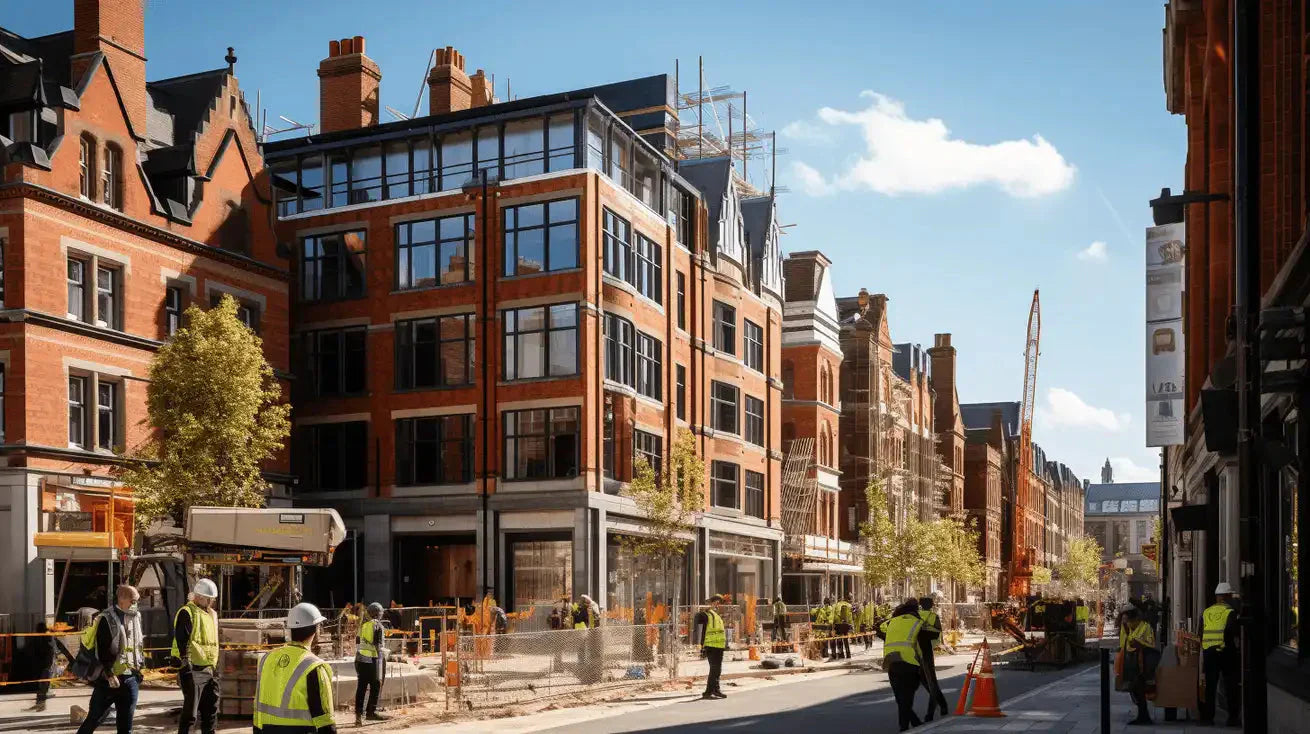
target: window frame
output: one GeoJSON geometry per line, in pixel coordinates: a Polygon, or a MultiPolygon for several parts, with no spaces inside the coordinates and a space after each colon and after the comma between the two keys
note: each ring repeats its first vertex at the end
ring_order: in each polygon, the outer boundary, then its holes
{"type": "Polygon", "coordinates": [[[471,483],[474,478],[474,460],[476,414],[451,414],[444,415],[403,418],[394,420],[396,458],[394,484],[399,487],[458,485],[471,483]],[[421,446],[428,443],[434,444],[435,468],[434,482],[420,482],[417,476],[417,459],[421,446]],[[447,469],[445,465],[447,444],[459,444],[463,466],[462,477],[455,481],[446,481],[447,469]],[[436,439],[422,442],[418,437],[418,428],[420,423],[434,423],[436,439]],[[463,423],[463,436],[452,439],[447,436],[447,420],[461,419],[463,423]]]}
{"type": "Polygon", "coordinates": [[[87,272],[91,261],[69,255],[66,259],[66,279],[68,303],[67,318],[86,323],[88,318],[87,279],[87,272]],[[71,271],[73,264],[77,266],[79,273],[76,281],[71,271]],[[72,307],[76,303],[79,311],[74,312],[72,307]],[[74,288],[77,292],[78,297],[74,298],[74,288]]]}
{"type": "Polygon", "coordinates": [[[765,498],[766,492],[765,477],[763,473],[746,469],[744,473],[742,484],[743,498],[743,511],[745,515],[761,519],[765,518],[765,498]],[[759,486],[751,486],[753,482],[759,486]]]}
{"type": "Polygon", "coordinates": [[[603,273],[622,281],[629,282],[633,264],[632,227],[630,222],[605,206],[602,216],[603,273]]]}
{"type": "Polygon", "coordinates": [[[523,203],[503,208],[501,217],[502,231],[502,253],[504,261],[501,270],[501,278],[511,278],[537,275],[543,273],[576,270],[581,266],[581,203],[579,197],[566,197],[558,199],[523,203]],[[519,254],[519,240],[521,233],[540,231],[543,261],[541,270],[529,272],[518,272],[519,254]],[[551,265],[551,236],[553,232],[572,224],[574,236],[571,265],[555,267],[551,265]],[[540,224],[519,225],[520,214],[523,209],[541,206],[542,215],[540,224]],[[573,219],[554,220],[551,216],[552,205],[567,203],[573,204],[573,219]],[[513,239],[513,257],[508,256],[511,235],[513,239]],[[514,271],[510,272],[510,265],[514,264],[514,271]]]}
{"type": "Polygon", "coordinates": [[[299,239],[299,247],[297,260],[298,300],[303,303],[325,303],[364,299],[368,297],[368,238],[367,229],[346,229],[304,236],[299,239]],[[348,269],[352,254],[346,245],[349,235],[358,235],[362,243],[359,252],[362,256],[359,274],[359,289],[357,293],[350,291],[348,269]],[[336,296],[324,296],[326,277],[324,264],[336,260],[336,296]],[[338,238],[337,252],[333,255],[328,255],[322,243],[329,238],[338,238]],[[307,279],[311,270],[317,280],[312,296],[308,294],[311,289],[307,288],[307,279]],[[305,249],[312,240],[316,245],[316,252],[311,256],[305,249]]]}
{"type": "Polygon", "coordinates": [[[636,477],[636,460],[642,458],[646,459],[658,480],[662,473],[663,465],[663,439],[661,435],[638,429],[634,429],[633,436],[633,457],[634,461],[633,476],[636,477]]]}
{"type": "Polygon", "coordinates": [[[663,400],[663,344],[658,338],[637,330],[634,335],[635,385],[638,394],[657,400],[663,400]]]}
{"type": "Polygon", "coordinates": [[[741,426],[740,412],[741,408],[741,389],[734,384],[713,380],[711,384],[711,427],[717,432],[740,436],[741,426]],[[720,425],[724,412],[729,404],[732,409],[733,420],[731,428],[727,428],[720,425]],[[720,388],[733,392],[731,401],[720,395],[720,388]]]}
{"type": "Polygon", "coordinates": [[[96,392],[95,407],[96,417],[95,440],[96,450],[114,451],[121,447],[119,432],[122,398],[122,391],[118,382],[102,379],[98,376],[95,382],[96,392]],[[108,395],[107,401],[102,395],[107,389],[108,395]]]}
{"type": "Polygon", "coordinates": [[[635,336],[636,328],[630,320],[616,314],[607,312],[604,316],[603,328],[605,376],[607,380],[636,388],[635,336]]]}
{"type": "Polygon", "coordinates": [[[502,379],[506,381],[553,379],[575,377],[580,374],[580,340],[579,307],[577,302],[564,302],[501,310],[502,354],[506,356],[502,361],[502,379]],[[516,364],[521,351],[518,346],[518,338],[531,334],[542,334],[542,361],[543,375],[519,376],[516,364]],[[572,372],[552,373],[552,338],[555,333],[573,332],[572,372]],[[520,312],[543,309],[543,324],[542,329],[518,330],[520,312]],[[571,307],[573,317],[571,326],[558,327],[553,325],[555,308],[571,307]],[[508,347],[512,338],[516,342],[513,351],[508,347]],[[510,322],[512,313],[514,323],[512,332],[510,322]],[[512,351],[515,359],[507,358],[512,351]]]}
{"type": "Polygon", "coordinates": [[[744,425],[743,438],[750,443],[763,447],[766,443],[765,429],[766,421],[764,401],[751,395],[744,395],[743,400],[744,425]],[[752,412],[753,402],[758,408],[758,412],[752,412]]]}
{"type": "Polygon", "coordinates": [[[687,320],[686,305],[686,274],[682,271],[676,271],[676,298],[677,320],[677,328],[685,332],[687,329],[686,324],[687,320]]]}
{"type": "Polygon", "coordinates": [[[742,327],[743,360],[747,367],[763,374],[764,370],[764,332],[763,328],[749,319],[742,318],[742,327]]]}
{"type": "Polygon", "coordinates": [[[346,492],[366,490],[370,487],[368,471],[370,422],[366,420],[309,424],[300,428],[297,437],[300,447],[299,453],[305,457],[297,472],[301,476],[310,479],[307,483],[314,492],[346,492]],[[328,430],[337,431],[336,471],[339,479],[337,483],[348,486],[324,486],[322,471],[324,460],[332,457],[322,455],[322,434],[328,430]],[[357,448],[359,452],[340,450],[349,444],[345,439],[359,437],[344,435],[349,431],[362,431],[362,439],[357,448]],[[358,479],[358,484],[353,487],[349,479],[358,479]],[[350,470],[353,464],[354,476],[350,470]]]}
{"type": "Polygon", "coordinates": [[[676,403],[675,405],[676,419],[686,421],[686,366],[679,364],[675,365],[676,403]]]}
{"type": "Polygon", "coordinates": [[[91,441],[89,435],[87,410],[89,401],[88,388],[91,382],[89,376],[77,374],[70,374],[67,379],[68,391],[66,395],[68,440],[68,446],[85,450],[91,441]],[[78,387],[79,396],[76,400],[72,395],[75,383],[78,387]],[[77,430],[74,430],[74,417],[76,411],[77,430]]]}
{"type": "Polygon", "coordinates": [[[640,295],[662,305],[663,301],[663,248],[659,243],[634,229],[631,268],[632,279],[630,283],[635,287],[640,295]]]}
{"type": "Polygon", "coordinates": [[[117,210],[123,210],[122,191],[123,178],[122,173],[122,152],[115,143],[107,143],[103,146],[104,152],[102,166],[100,174],[101,184],[101,200],[103,204],[117,210]]]}
{"type": "Polygon", "coordinates": [[[80,190],[80,196],[85,199],[95,201],[95,185],[98,174],[96,170],[96,138],[84,133],[80,138],[79,160],[80,190]]]}
{"type": "Polygon", "coordinates": [[[712,460],[711,465],[711,506],[719,508],[741,511],[741,467],[736,463],[720,460],[712,460]],[[729,505],[721,502],[721,494],[726,487],[722,486],[729,481],[732,483],[733,504],[729,505]],[[720,470],[731,468],[731,481],[725,476],[720,476],[720,470]]]}
{"type": "Polygon", "coordinates": [[[476,384],[476,313],[448,314],[417,319],[400,320],[395,323],[393,388],[398,391],[442,389],[464,387],[476,384]],[[435,368],[435,380],[430,384],[420,384],[418,378],[418,343],[415,335],[419,326],[431,322],[434,334],[432,362],[435,368]],[[465,382],[447,382],[443,345],[465,342],[465,382]],[[457,319],[464,321],[463,337],[444,339],[443,321],[457,319]],[[402,366],[408,364],[408,376],[402,371],[402,366]],[[409,349],[408,357],[404,352],[409,349]]]}
{"type": "Polygon", "coordinates": [[[472,212],[438,217],[412,220],[396,223],[393,228],[394,253],[393,260],[394,273],[393,286],[398,291],[412,291],[466,284],[474,279],[473,253],[476,247],[476,217],[472,212]],[[454,269],[447,271],[443,270],[442,248],[453,243],[462,243],[464,255],[463,277],[459,280],[443,281],[443,272],[455,273],[454,269]],[[432,260],[434,268],[432,284],[415,285],[414,273],[414,251],[429,247],[433,250],[432,260]],[[442,236],[442,222],[464,219],[463,238],[447,238],[442,236]],[[433,239],[415,243],[413,239],[414,226],[428,222],[433,223],[433,239]]]}
{"type": "Polygon", "coordinates": [[[581,409],[577,405],[557,407],[502,411],[502,471],[505,482],[546,481],[575,478],[581,475],[581,461],[582,423],[581,409]],[[511,443],[543,438],[545,447],[545,460],[548,471],[545,476],[518,476],[510,465],[511,455],[518,456],[519,452],[510,450],[511,443]],[[555,446],[559,436],[573,436],[573,471],[560,477],[555,446]],[[543,412],[543,433],[522,433],[519,429],[519,416],[524,413],[543,412]],[[575,432],[567,433],[554,431],[556,412],[572,412],[572,420],[576,428],[575,432]]]}
{"type": "Polygon", "coordinates": [[[164,332],[166,337],[172,337],[182,326],[183,316],[187,307],[185,295],[186,290],[182,285],[168,284],[165,288],[165,294],[163,304],[163,310],[164,332]],[[176,304],[171,302],[176,294],[176,304]]]}
{"type": "Polygon", "coordinates": [[[713,310],[714,316],[713,330],[714,347],[717,351],[734,356],[737,356],[737,319],[736,308],[716,299],[713,310]],[[730,319],[725,319],[724,316],[730,316],[730,319]],[[725,346],[726,341],[731,343],[725,346]]]}
{"type": "Polygon", "coordinates": [[[122,269],[115,264],[97,259],[95,266],[95,303],[93,324],[99,327],[114,330],[121,330],[123,305],[122,300],[122,269]],[[108,298],[108,317],[103,313],[106,309],[102,308],[101,298],[108,298]],[[101,273],[107,276],[108,287],[101,285],[101,273]]]}
{"type": "Polygon", "coordinates": [[[310,396],[317,398],[366,396],[369,391],[368,368],[368,342],[367,325],[310,331],[301,334],[305,370],[310,396]],[[336,340],[335,353],[336,361],[334,368],[337,389],[330,391],[324,391],[324,374],[322,368],[324,339],[336,340]],[[352,354],[357,354],[360,361],[358,366],[362,381],[357,390],[348,389],[347,378],[350,373],[349,363],[352,354]],[[351,349],[350,337],[358,337],[359,349],[351,349]]]}

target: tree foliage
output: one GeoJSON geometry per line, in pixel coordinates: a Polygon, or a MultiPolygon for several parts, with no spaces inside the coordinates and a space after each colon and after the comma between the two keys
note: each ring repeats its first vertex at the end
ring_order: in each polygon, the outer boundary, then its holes
{"type": "Polygon", "coordinates": [[[152,362],[147,393],[148,425],[153,429],[151,438],[136,450],[118,472],[120,480],[134,489],[137,513],[145,523],[169,517],[180,526],[188,506],[261,507],[269,490],[260,466],[282,449],[290,431],[289,407],[262,350],[262,340],[237,318],[237,301],[225,294],[219,304],[206,312],[193,304],[186,312],[185,323],[159,351],[152,362]]]}
{"type": "Polygon", "coordinates": [[[1099,587],[1099,573],[1103,549],[1094,537],[1087,534],[1070,540],[1067,545],[1065,558],[1056,565],[1055,569],[1058,573],[1060,586],[1065,595],[1078,598],[1092,598],[1099,587]]]}
{"type": "Polygon", "coordinates": [[[866,583],[873,589],[881,589],[899,576],[900,564],[897,549],[897,531],[889,511],[885,478],[878,477],[871,480],[865,489],[865,497],[868,510],[868,520],[860,525],[860,537],[864,546],[863,572],[866,583]]]}
{"type": "Polygon", "coordinates": [[[1034,565],[1031,570],[1032,574],[1031,579],[1031,583],[1035,586],[1044,586],[1050,584],[1053,578],[1052,569],[1048,567],[1038,565],[1034,565]]]}
{"type": "Polygon", "coordinates": [[[703,508],[704,501],[705,465],[697,450],[694,436],[689,430],[681,429],[671,449],[670,459],[661,476],[657,476],[655,471],[644,458],[634,459],[634,476],[624,491],[644,514],[642,535],[623,536],[622,542],[638,556],[662,559],[681,555],[685,552],[688,534],[692,532],[695,514],[703,508]]]}

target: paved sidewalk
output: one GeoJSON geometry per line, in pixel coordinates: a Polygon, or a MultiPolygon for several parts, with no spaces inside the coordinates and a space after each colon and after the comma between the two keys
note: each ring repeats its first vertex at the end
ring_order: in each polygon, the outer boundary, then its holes
{"type": "MultiPolygon", "coordinates": [[[[999,691],[1001,709],[1007,715],[1003,718],[950,717],[927,724],[911,731],[932,733],[998,731],[1061,734],[1097,734],[1101,731],[1100,714],[1100,666],[1093,666],[1089,670],[1035,689],[1014,698],[1007,698],[1004,689],[999,691]]],[[[1127,693],[1111,690],[1111,731],[1117,734],[1214,734],[1218,732],[1240,730],[1200,725],[1196,719],[1166,722],[1163,709],[1151,707],[1152,726],[1128,726],[1127,722],[1135,716],[1136,710],[1127,693]]],[[[1178,711],[1179,718],[1184,720],[1188,712],[1178,711]]]]}

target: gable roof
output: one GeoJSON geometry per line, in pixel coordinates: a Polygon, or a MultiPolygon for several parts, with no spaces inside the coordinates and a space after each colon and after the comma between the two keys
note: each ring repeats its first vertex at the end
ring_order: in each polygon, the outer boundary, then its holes
{"type": "MultiPolygon", "coordinates": [[[[1108,501],[1122,502],[1124,501],[1161,500],[1161,486],[1159,482],[1139,482],[1129,483],[1090,484],[1084,498],[1087,515],[1107,515],[1124,514],[1122,510],[1107,512],[1103,512],[1103,502],[1108,501]]],[[[1139,509],[1138,514],[1156,514],[1156,510],[1147,510],[1143,512],[1139,509]]],[[[1126,514],[1133,514],[1131,510],[1126,514]]]]}
{"type": "Polygon", "coordinates": [[[723,201],[731,184],[730,160],[725,157],[687,160],[679,163],[678,173],[702,193],[708,210],[710,252],[718,252],[720,229],[717,225],[722,215],[723,201]]]}
{"type": "Polygon", "coordinates": [[[1002,422],[1007,438],[1017,436],[1019,432],[1019,401],[1006,401],[1004,402],[976,403],[966,403],[960,405],[962,421],[967,429],[974,430],[990,429],[994,413],[999,410],[1001,414],[1002,422]]]}

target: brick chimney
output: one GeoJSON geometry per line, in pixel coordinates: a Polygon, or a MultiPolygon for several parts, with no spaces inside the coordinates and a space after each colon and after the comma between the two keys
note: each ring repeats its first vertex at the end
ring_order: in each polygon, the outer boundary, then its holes
{"type": "Polygon", "coordinates": [[[940,333],[934,335],[934,346],[927,351],[931,362],[931,380],[933,388],[937,393],[936,410],[940,423],[945,424],[954,409],[953,402],[956,390],[956,366],[957,352],[951,343],[951,333],[940,333]]]}
{"type": "Polygon", "coordinates": [[[329,56],[321,61],[318,70],[320,81],[320,132],[329,132],[357,129],[377,124],[379,117],[379,90],[381,73],[377,63],[365,55],[365,39],[361,35],[346,39],[329,41],[329,56]]]}
{"type": "Polygon", "coordinates": [[[494,102],[493,87],[484,70],[478,69],[476,73],[470,78],[471,90],[471,106],[474,108],[486,106],[494,102]]]}
{"type": "Polygon", "coordinates": [[[97,52],[102,53],[123,101],[134,136],[140,140],[145,140],[148,99],[146,92],[146,62],[144,40],[144,0],[74,0],[74,32],[73,55],[70,60],[74,87],[90,67],[97,52]]]}
{"type": "Polygon", "coordinates": [[[465,57],[450,46],[435,51],[434,65],[428,77],[430,109],[430,114],[439,114],[469,109],[475,105],[472,82],[465,71],[465,57]]]}

